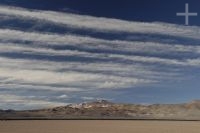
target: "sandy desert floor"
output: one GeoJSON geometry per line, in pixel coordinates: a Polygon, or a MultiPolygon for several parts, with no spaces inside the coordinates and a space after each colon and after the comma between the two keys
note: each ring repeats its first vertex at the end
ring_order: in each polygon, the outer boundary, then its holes
{"type": "Polygon", "coordinates": [[[78,120],[60,120],[62,121],[57,120],[45,121],[40,120],[37,120],[33,121],[0,121],[0,133],[200,133],[200,122],[186,121],[124,121],[100,120],[102,121],[94,120],[88,120],[84,121],[78,120]]]}

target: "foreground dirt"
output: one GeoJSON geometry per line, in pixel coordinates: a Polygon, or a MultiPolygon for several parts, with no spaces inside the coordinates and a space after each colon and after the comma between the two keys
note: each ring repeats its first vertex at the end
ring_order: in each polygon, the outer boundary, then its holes
{"type": "Polygon", "coordinates": [[[35,120],[33,121],[0,121],[0,133],[199,133],[200,131],[200,122],[190,121],[113,121],[111,120],[107,121],[101,120],[103,121],[93,120],[82,121],[76,120],[58,121],[54,120],[50,121],[39,121],[35,120]]]}

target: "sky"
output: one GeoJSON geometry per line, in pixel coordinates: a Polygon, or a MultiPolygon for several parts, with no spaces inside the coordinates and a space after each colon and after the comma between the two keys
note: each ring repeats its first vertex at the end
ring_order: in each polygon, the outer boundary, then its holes
{"type": "Polygon", "coordinates": [[[103,99],[118,103],[135,103],[144,104],[167,103],[180,103],[192,101],[200,98],[199,82],[200,78],[200,15],[199,1],[195,0],[186,1],[170,0],[166,1],[162,0],[100,0],[50,0],[46,1],[38,0],[0,0],[0,105],[0,109],[15,109],[19,110],[43,108],[97,100],[103,99]],[[199,14],[199,16],[189,17],[189,25],[185,26],[185,17],[175,15],[179,12],[185,12],[185,4],[189,3],[189,12],[194,12],[199,14]]]}

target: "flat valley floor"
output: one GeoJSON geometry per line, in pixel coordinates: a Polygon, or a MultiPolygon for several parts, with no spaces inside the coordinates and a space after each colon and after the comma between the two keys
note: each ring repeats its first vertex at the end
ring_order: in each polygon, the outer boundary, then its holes
{"type": "Polygon", "coordinates": [[[19,120],[21,121],[0,121],[0,133],[200,133],[200,122],[196,121],[146,121],[116,120],[62,120],[33,120],[23,121],[19,120]]]}

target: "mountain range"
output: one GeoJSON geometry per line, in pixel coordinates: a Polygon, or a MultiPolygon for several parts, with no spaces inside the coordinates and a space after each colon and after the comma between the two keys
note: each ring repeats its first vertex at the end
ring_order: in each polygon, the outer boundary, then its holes
{"type": "Polygon", "coordinates": [[[0,119],[4,120],[5,119],[134,119],[138,120],[142,119],[149,120],[147,119],[153,120],[151,119],[160,120],[200,120],[200,100],[196,100],[191,102],[180,104],[153,104],[149,105],[135,104],[120,104],[114,103],[104,100],[99,100],[101,101],[88,102],[77,104],[72,104],[65,106],[50,108],[46,109],[30,110],[19,111],[11,110],[0,110],[0,119]]]}

